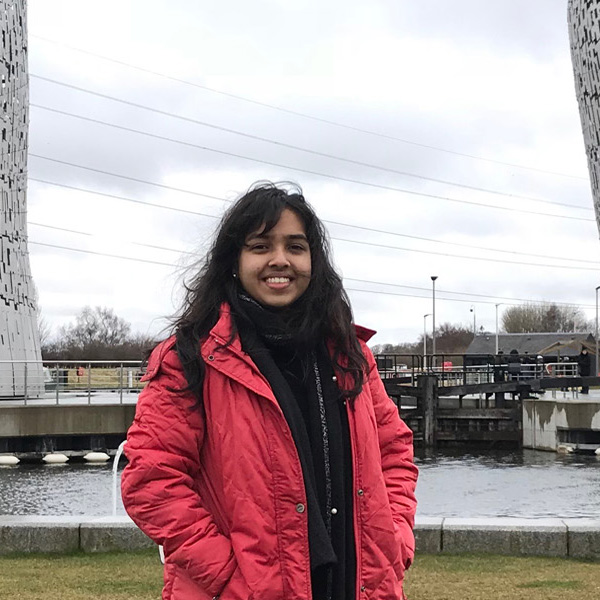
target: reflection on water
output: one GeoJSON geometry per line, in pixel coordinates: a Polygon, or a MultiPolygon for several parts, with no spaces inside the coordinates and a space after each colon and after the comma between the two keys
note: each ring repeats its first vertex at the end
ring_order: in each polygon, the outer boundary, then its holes
{"type": "Polygon", "coordinates": [[[417,491],[419,503],[418,515],[425,516],[466,517],[493,516],[534,517],[600,517],[600,506],[597,499],[600,488],[600,459],[593,455],[566,455],[535,451],[526,450],[515,452],[490,453],[478,455],[447,452],[421,456],[415,459],[421,470],[417,491]]]}
{"type": "MultiPolygon", "coordinates": [[[[12,467],[0,467],[0,514],[41,515],[82,515],[95,516],[110,515],[112,511],[112,464],[55,464],[54,465],[24,464],[12,467]]],[[[119,493],[117,515],[125,514],[119,493]]]]}
{"type": "MultiPolygon", "coordinates": [[[[489,516],[546,517],[589,517],[600,518],[600,505],[597,500],[600,490],[600,459],[592,455],[562,455],[533,451],[503,452],[480,454],[466,454],[459,450],[420,455],[416,459],[420,472],[417,494],[419,502],[418,514],[422,516],[468,517],[489,516]]],[[[66,464],[62,465],[19,465],[15,467],[0,467],[0,514],[63,515],[81,515],[98,516],[112,514],[112,480],[111,465],[66,464]]],[[[119,499],[118,514],[125,514],[119,499]]]]}

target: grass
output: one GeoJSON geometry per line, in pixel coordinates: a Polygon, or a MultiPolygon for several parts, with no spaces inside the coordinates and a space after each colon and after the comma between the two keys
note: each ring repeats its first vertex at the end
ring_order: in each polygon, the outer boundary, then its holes
{"type": "Polygon", "coordinates": [[[157,600],[161,597],[162,579],[162,569],[156,551],[129,553],[53,555],[15,555],[0,557],[0,599],[32,600],[157,600]]]}
{"type": "MultiPolygon", "coordinates": [[[[598,600],[600,596],[600,563],[551,558],[468,555],[419,555],[407,575],[406,592],[410,600],[598,600]]],[[[162,569],[155,551],[131,553],[51,555],[16,555],[0,557],[0,600],[158,600],[161,594],[162,580],[162,569]]]]}
{"type": "Polygon", "coordinates": [[[490,555],[419,555],[407,574],[405,589],[409,600],[594,600],[600,599],[600,563],[557,558],[529,557],[513,557],[490,555]]]}

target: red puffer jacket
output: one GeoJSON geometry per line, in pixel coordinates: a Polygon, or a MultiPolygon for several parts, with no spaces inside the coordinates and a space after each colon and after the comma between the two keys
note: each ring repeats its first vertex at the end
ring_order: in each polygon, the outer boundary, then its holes
{"type": "MultiPolygon", "coordinates": [[[[130,429],[125,450],[129,463],[122,475],[122,497],[128,514],[149,537],[165,548],[164,600],[311,600],[306,500],[301,466],[290,430],[268,383],[236,340],[223,348],[231,333],[230,313],[225,307],[218,322],[200,349],[206,365],[202,411],[192,395],[175,391],[187,385],[172,338],[159,345],[151,356],[145,378],[149,383],[140,395],[135,419],[130,429]]],[[[414,555],[413,523],[416,504],[414,493],[417,471],[412,459],[412,435],[385,392],[370,351],[364,343],[373,333],[357,328],[371,370],[362,392],[348,407],[354,471],[354,515],[357,558],[357,600],[376,599],[394,600],[403,598],[402,578],[414,555]]]]}

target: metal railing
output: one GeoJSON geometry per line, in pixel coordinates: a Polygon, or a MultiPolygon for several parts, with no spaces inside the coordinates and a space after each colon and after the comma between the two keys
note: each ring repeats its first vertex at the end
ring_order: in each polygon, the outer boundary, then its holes
{"type": "Polygon", "coordinates": [[[35,401],[43,401],[58,404],[72,402],[76,398],[91,404],[93,399],[122,403],[133,394],[137,395],[145,384],[140,381],[143,374],[142,361],[6,361],[0,361],[0,402],[10,400],[20,402],[26,405],[35,401]]]}
{"type": "Polygon", "coordinates": [[[513,381],[523,381],[548,377],[578,377],[578,365],[576,361],[546,362],[541,358],[529,355],[481,355],[475,356],[454,354],[422,355],[396,354],[381,354],[375,356],[379,372],[383,379],[395,378],[408,385],[416,385],[417,376],[425,374],[437,376],[439,386],[467,385],[513,381]]]}

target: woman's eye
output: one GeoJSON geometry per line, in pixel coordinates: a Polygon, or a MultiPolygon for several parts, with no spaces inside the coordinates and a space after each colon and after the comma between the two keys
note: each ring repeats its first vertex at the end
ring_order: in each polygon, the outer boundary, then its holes
{"type": "Polygon", "coordinates": [[[294,245],[293,245],[289,248],[294,252],[302,252],[306,250],[305,246],[304,246],[300,244],[296,244],[294,245]]]}
{"type": "Polygon", "coordinates": [[[267,249],[267,245],[265,244],[260,243],[258,244],[251,244],[248,248],[252,251],[264,251],[267,249]]]}

